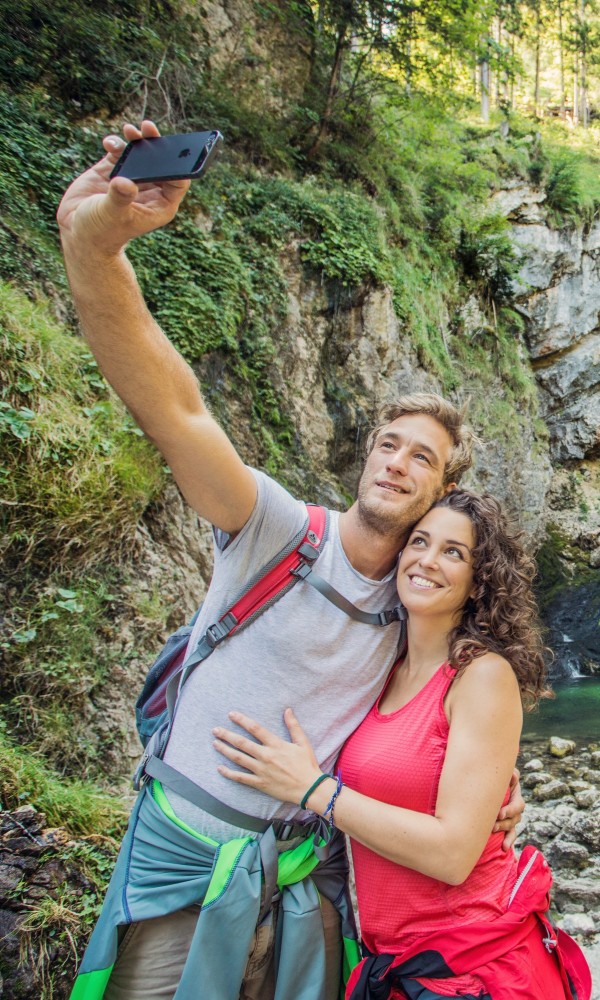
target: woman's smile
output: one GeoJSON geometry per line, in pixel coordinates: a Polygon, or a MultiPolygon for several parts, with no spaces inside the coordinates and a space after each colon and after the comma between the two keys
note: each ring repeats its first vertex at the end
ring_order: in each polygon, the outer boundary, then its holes
{"type": "Polygon", "coordinates": [[[430,579],[414,574],[416,575],[409,575],[410,584],[417,589],[435,589],[441,587],[441,585],[430,579]]]}

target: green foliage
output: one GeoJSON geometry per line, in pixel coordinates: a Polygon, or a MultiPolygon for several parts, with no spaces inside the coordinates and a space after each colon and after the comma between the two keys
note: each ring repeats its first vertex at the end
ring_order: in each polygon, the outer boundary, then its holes
{"type": "Polygon", "coordinates": [[[3,180],[0,190],[0,277],[17,282],[26,289],[42,284],[48,289],[66,290],[64,271],[59,257],[54,216],[61,193],[74,175],[76,168],[71,129],[66,126],[63,113],[42,94],[29,99],[11,95],[0,87],[0,168],[3,180]],[[48,140],[48,119],[53,120],[53,142],[48,140]]]}
{"type": "Polygon", "coordinates": [[[522,321],[519,315],[506,306],[495,311],[488,317],[482,314],[482,326],[467,333],[462,323],[457,323],[449,340],[452,355],[455,360],[463,392],[470,398],[469,417],[487,445],[491,442],[500,443],[511,453],[513,448],[527,440],[531,423],[535,429],[534,450],[537,442],[545,443],[548,434],[542,434],[537,417],[538,401],[535,379],[527,360],[522,342],[522,321]]]}
{"type": "Polygon", "coordinates": [[[508,221],[502,216],[490,214],[476,215],[463,227],[457,251],[457,256],[465,275],[484,296],[500,305],[508,303],[512,300],[522,259],[510,238],[508,221]]]}
{"type": "Polygon", "coordinates": [[[165,635],[166,622],[174,607],[160,589],[144,590],[123,566],[105,564],[86,574],[71,567],[70,576],[57,572],[41,578],[39,574],[20,575],[18,601],[4,609],[0,641],[3,669],[0,683],[1,717],[31,750],[61,772],[93,779],[108,777],[112,785],[128,766],[120,748],[130,731],[129,723],[118,713],[125,691],[136,691],[143,678],[139,663],[151,662],[165,635]]]}
{"type": "Polygon", "coordinates": [[[445,389],[449,390],[456,385],[456,374],[453,359],[450,354],[444,333],[448,318],[448,306],[453,297],[455,278],[450,268],[450,273],[442,266],[438,269],[435,264],[442,264],[436,254],[426,249],[410,247],[396,249],[393,254],[393,275],[392,284],[395,310],[407,336],[409,345],[414,347],[420,363],[439,377],[445,389]]]}
{"type": "Polygon", "coordinates": [[[111,634],[105,623],[116,599],[110,591],[106,577],[102,575],[66,580],[61,576],[47,578],[40,591],[33,580],[22,591],[18,607],[10,609],[5,619],[0,647],[4,663],[2,682],[3,714],[15,731],[56,767],[84,776],[102,771],[110,733],[106,733],[105,742],[94,737],[90,730],[90,718],[86,708],[88,698],[97,692],[114,670],[114,651],[106,643],[111,634]]]}
{"type": "MultiPolygon", "coordinates": [[[[118,842],[124,833],[127,815],[121,799],[107,794],[87,781],[66,780],[50,769],[36,753],[27,748],[15,746],[7,736],[4,724],[0,721],[0,809],[14,810],[25,803],[45,815],[48,826],[66,828],[69,839],[65,841],[57,837],[48,852],[52,874],[41,897],[35,876],[33,889],[30,896],[31,882],[16,887],[16,896],[22,908],[19,928],[22,970],[33,968],[40,997],[65,996],[74,978],[74,967],[99,914],[107,883],[114,865],[118,842]],[[55,872],[64,880],[57,883],[55,872]]],[[[46,858],[43,852],[38,860],[43,867],[46,858]]]]}
{"type": "Polygon", "coordinates": [[[0,794],[3,809],[14,809],[26,802],[45,814],[49,826],[65,826],[73,836],[93,836],[101,832],[106,838],[117,837],[123,832],[126,819],[126,811],[120,798],[111,796],[95,787],[88,781],[76,780],[66,780],[47,766],[38,754],[22,747],[18,747],[7,737],[5,724],[0,722],[0,794]]]}
{"type": "Polygon", "coordinates": [[[600,159],[597,154],[598,136],[597,127],[589,129],[585,136],[565,129],[564,124],[556,122],[541,126],[531,150],[530,175],[532,182],[545,188],[549,222],[557,226],[577,222],[589,223],[596,215],[600,206],[600,159]]]}
{"type": "MultiPolygon", "coordinates": [[[[593,188],[587,183],[586,173],[583,168],[586,160],[574,151],[562,148],[554,149],[548,148],[545,184],[547,196],[547,204],[555,221],[570,220],[590,220],[600,200],[600,187],[597,180],[593,188]]],[[[597,176],[598,163],[595,164],[595,172],[597,176]]]]}
{"type": "Polygon", "coordinates": [[[138,93],[144,84],[155,78],[167,55],[190,74],[194,68],[193,49],[190,45],[190,35],[196,23],[179,0],[129,0],[125,3],[107,2],[99,8],[88,0],[24,0],[0,0],[0,15],[5,26],[0,39],[0,80],[17,91],[28,85],[38,85],[63,102],[70,111],[78,115],[93,113],[105,108],[110,114],[120,111],[126,98],[138,93]]]}
{"type": "Polygon", "coordinates": [[[162,474],[159,457],[141,437],[120,404],[109,396],[90,353],[81,342],[63,330],[43,303],[32,303],[9,285],[0,285],[0,354],[6,380],[0,392],[0,477],[4,499],[0,511],[3,533],[2,550],[5,560],[42,560],[47,568],[77,558],[89,565],[128,546],[141,513],[161,487],[162,474]]]}

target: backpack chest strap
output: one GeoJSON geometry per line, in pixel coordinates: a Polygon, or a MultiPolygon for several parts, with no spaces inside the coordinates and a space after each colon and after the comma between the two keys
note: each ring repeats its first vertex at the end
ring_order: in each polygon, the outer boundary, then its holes
{"type": "Polygon", "coordinates": [[[326,839],[330,831],[327,823],[317,814],[311,815],[306,822],[298,822],[279,819],[264,819],[244,813],[224,803],[199,785],[158,757],[151,755],[145,763],[145,776],[154,778],[166,787],[202,810],[230,825],[262,834],[272,827],[276,840],[291,840],[297,837],[305,838],[311,834],[317,834],[320,839],[326,839]]]}
{"type": "Polygon", "coordinates": [[[384,627],[395,621],[404,622],[407,618],[406,609],[400,604],[391,608],[372,613],[362,611],[340,593],[327,581],[322,577],[315,573],[310,563],[303,563],[296,569],[291,571],[293,575],[303,580],[317,590],[330,602],[352,619],[364,624],[380,626],[384,627]]]}

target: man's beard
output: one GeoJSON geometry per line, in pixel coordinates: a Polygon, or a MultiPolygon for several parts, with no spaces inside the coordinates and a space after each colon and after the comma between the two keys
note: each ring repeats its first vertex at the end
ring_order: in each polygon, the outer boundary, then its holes
{"type": "Polygon", "coordinates": [[[362,479],[358,486],[357,503],[358,517],[363,526],[369,530],[384,537],[403,538],[443,494],[442,487],[425,495],[418,496],[414,495],[403,505],[402,509],[397,509],[370,501],[367,497],[367,489],[363,487],[362,479]]]}

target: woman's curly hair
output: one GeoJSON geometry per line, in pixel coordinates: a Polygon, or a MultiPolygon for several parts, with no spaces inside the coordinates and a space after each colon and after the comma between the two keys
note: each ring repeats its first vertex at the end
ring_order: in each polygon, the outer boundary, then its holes
{"type": "Polygon", "coordinates": [[[445,495],[434,507],[446,507],[468,517],[473,526],[476,541],[473,553],[473,565],[475,596],[467,600],[460,623],[449,633],[449,663],[461,670],[475,658],[491,651],[504,656],[514,670],[525,706],[532,709],[540,698],[550,696],[545,681],[546,671],[544,657],[545,649],[536,601],[532,589],[532,583],[535,573],[535,563],[526,553],[522,544],[524,535],[513,527],[498,501],[489,494],[479,495],[469,491],[456,489],[445,495]]]}

